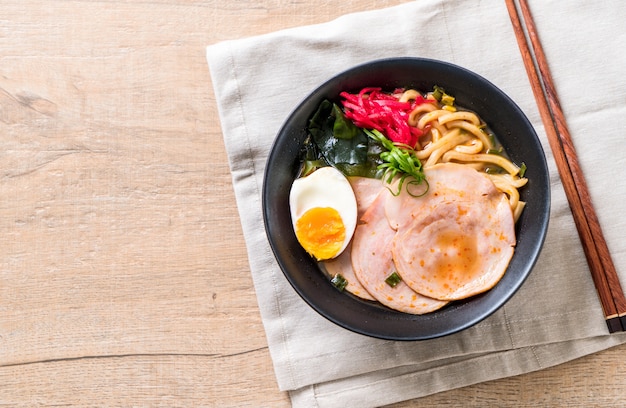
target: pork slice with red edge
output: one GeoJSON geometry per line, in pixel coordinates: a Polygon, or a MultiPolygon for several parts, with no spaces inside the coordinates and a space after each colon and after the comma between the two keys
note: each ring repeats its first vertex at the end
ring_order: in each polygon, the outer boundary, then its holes
{"type": "Polygon", "coordinates": [[[391,252],[391,247],[396,231],[390,227],[385,214],[385,204],[386,194],[380,194],[369,207],[358,224],[353,238],[351,255],[353,268],[357,278],[364,287],[374,298],[387,307],[406,313],[419,314],[431,312],[444,306],[447,302],[430,298],[419,294],[406,285],[402,280],[393,286],[387,283],[386,279],[396,271],[391,252]]]}
{"type": "Polygon", "coordinates": [[[466,298],[489,290],[502,278],[512,257],[516,243],[514,219],[508,200],[504,194],[498,191],[489,178],[466,165],[440,166],[435,172],[428,172],[430,187],[428,194],[409,205],[411,201],[405,197],[394,204],[400,216],[396,219],[397,232],[391,245],[394,262],[404,282],[419,294],[442,300],[452,301],[466,298]]]}
{"type": "MultiPolygon", "coordinates": [[[[341,275],[347,282],[345,290],[360,298],[367,300],[375,300],[357,279],[352,266],[351,253],[351,242],[340,255],[333,259],[324,261],[323,266],[330,277],[341,275]]],[[[381,192],[387,191],[383,185],[381,180],[370,178],[353,176],[355,177],[347,177],[353,189],[357,203],[357,214],[359,219],[365,212],[381,192]]]]}

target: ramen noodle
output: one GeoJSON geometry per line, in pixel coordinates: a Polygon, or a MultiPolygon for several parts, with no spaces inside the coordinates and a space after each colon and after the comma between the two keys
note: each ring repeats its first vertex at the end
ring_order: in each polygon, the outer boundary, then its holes
{"type": "MultiPolygon", "coordinates": [[[[338,126],[345,132],[355,125],[382,147],[377,168],[385,171],[382,175],[383,183],[366,175],[344,172],[352,187],[357,202],[358,220],[353,236],[346,250],[320,264],[335,286],[365,300],[376,301],[392,309],[413,314],[431,313],[450,302],[467,298],[491,289],[503,277],[516,246],[515,225],[526,204],[520,197],[519,189],[526,186],[525,165],[519,166],[512,161],[488,126],[476,113],[455,105],[454,98],[436,86],[433,92],[424,94],[412,89],[384,93],[378,88],[365,88],[357,94],[340,93],[344,99],[342,112],[352,124],[338,126]]],[[[334,147],[348,139],[344,134],[329,143],[317,143],[320,149],[326,146],[334,147]]],[[[342,114],[333,112],[333,119],[338,121],[342,114]]],[[[363,146],[362,142],[341,146],[363,146]]]]}
{"type": "MultiPolygon", "coordinates": [[[[476,113],[459,109],[455,106],[442,103],[434,98],[433,93],[429,93],[424,97],[432,103],[419,104],[410,114],[408,121],[410,125],[419,129],[425,133],[419,140],[415,149],[417,157],[422,161],[424,168],[431,167],[438,163],[451,162],[463,163],[485,173],[490,177],[497,189],[507,195],[515,221],[520,217],[526,202],[520,200],[519,189],[527,183],[523,170],[509,159],[493,135],[489,133],[487,126],[476,113]]],[[[409,101],[421,96],[418,91],[411,89],[403,92],[399,97],[399,101],[404,102],[409,101]]]]}

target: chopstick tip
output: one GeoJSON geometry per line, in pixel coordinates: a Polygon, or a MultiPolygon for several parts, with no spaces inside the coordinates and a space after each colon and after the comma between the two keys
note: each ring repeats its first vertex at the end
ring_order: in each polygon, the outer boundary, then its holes
{"type": "Polygon", "coordinates": [[[624,331],[624,327],[626,327],[626,316],[619,317],[615,316],[614,317],[610,317],[606,319],[606,323],[610,333],[620,332],[624,331]]]}

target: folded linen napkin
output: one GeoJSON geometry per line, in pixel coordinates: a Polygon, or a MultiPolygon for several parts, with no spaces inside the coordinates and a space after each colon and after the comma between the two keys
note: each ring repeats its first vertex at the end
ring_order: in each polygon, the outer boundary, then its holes
{"type": "MultiPolygon", "coordinates": [[[[279,387],[289,392],[294,407],[375,407],[480,382],[538,370],[625,342],[625,334],[609,335],[569,208],[555,166],[503,1],[441,0],[421,0],[390,8],[351,14],[323,24],[289,29],[256,37],[209,45],[207,54],[255,288],[279,387]],[[293,108],[321,82],[354,65],[374,59],[402,56],[419,56],[452,62],[477,72],[502,89],[523,109],[537,130],[546,152],[551,173],[552,203],[550,226],[541,258],[523,287],[501,310],[470,329],[444,338],[418,342],[397,342],[374,339],[349,332],[324,319],[306,305],[286,281],[274,259],[264,232],[261,208],[261,194],[265,162],[277,131],[293,108]]],[[[600,4],[579,0],[568,2],[536,0],[530,3],[560,97],[616,267],[626,288],[626,242],[619,236],[626,226],[619,207],[626,198],[626,179],[615,176],[625,162],[621,131],[626,125],[625,76],[626,57],[614,46],[617,36],[626,37],[623,21],[626,11],[616,0],[600,4]]]]}

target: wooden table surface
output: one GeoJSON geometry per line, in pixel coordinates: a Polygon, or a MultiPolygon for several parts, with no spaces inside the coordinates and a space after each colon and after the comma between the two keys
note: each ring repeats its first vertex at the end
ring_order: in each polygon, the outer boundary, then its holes
{"type": "MultiPolygon", "coordinates": [[[[205,54],[205,46],[222,40],[240,38],[295,26],[327,21],[346,13],[395,5],[403,1],[345,0],[308,1],[296,0],[157,0],[135,1],[109,0],[0,0],[0,254],[0,407],[40,406],[289,407],[288,395],[278,390],[253,288],[205,54]]],[[[625,404],[626,367],[622,362],[623,346],[540,372],[472,386],[394,405],[398,408],[444,405],[518,407],[553,406],[616,406],[625,404]]]]}

